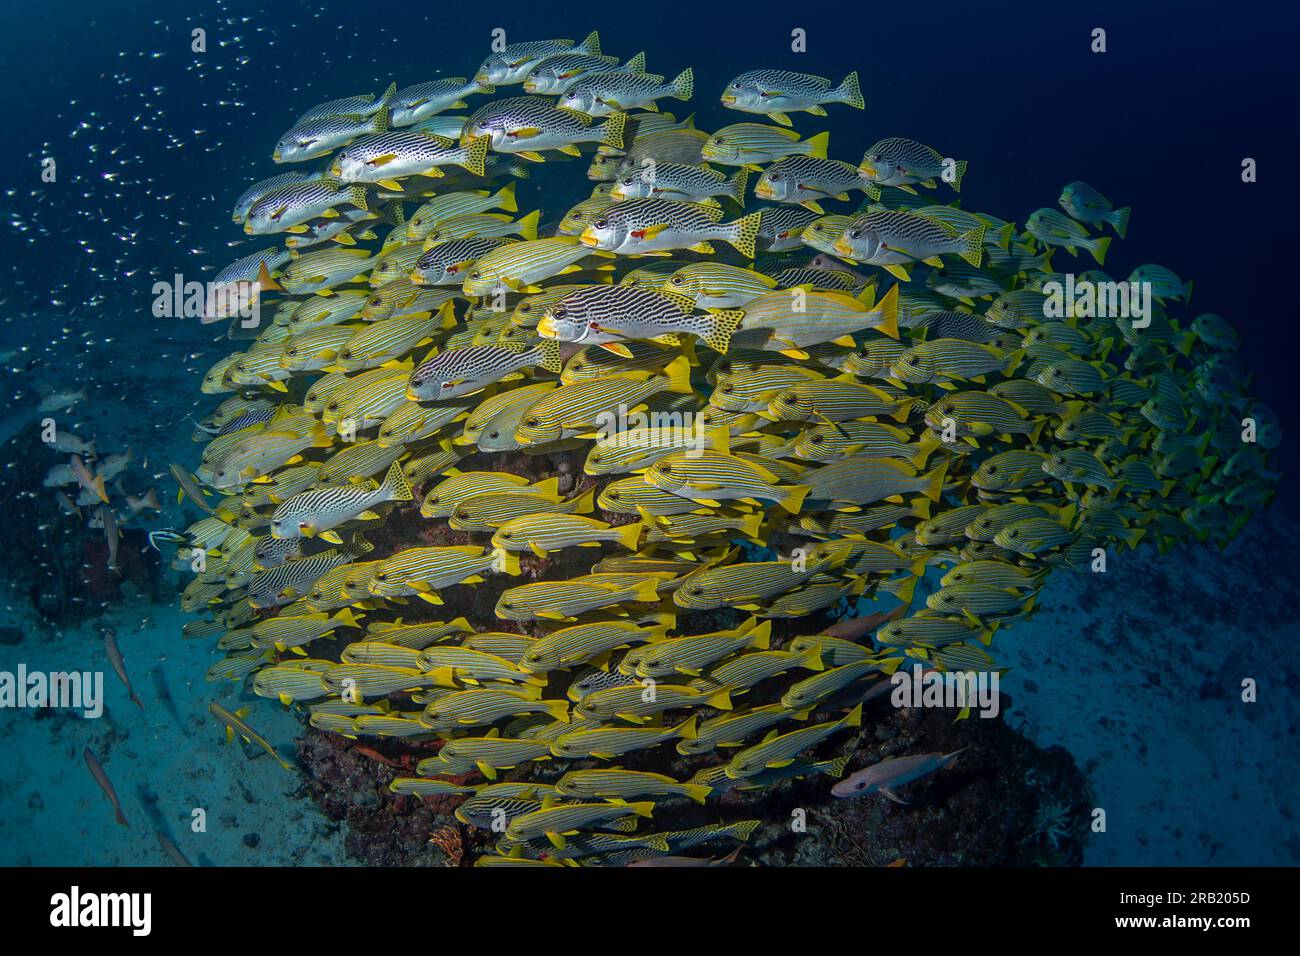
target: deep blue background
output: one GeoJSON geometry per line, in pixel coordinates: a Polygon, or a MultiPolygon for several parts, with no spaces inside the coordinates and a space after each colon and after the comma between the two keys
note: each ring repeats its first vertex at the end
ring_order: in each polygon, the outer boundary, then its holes
{"type": "MultiPolygon", "coordinates": [[[[228,218],[231,202],[247,182],[277,171],[267,158],[273,141],[299,113],[320,100],[446,75],[472,75],[496,26],[512,40],[582,35],[598,27],[606,51],[626,56],[645,48],[650,69],[668,75],[695,66],[697,123],[707,129],[741,118],[717,105],[717,94],[733,74],[760,66],[786,67],[835,77],[859,69],[868,109],[832,107],[829,118],[797,118],[802,133],[831,128],[832,155],[855,162],[867,144],[888,134],[911,137],[971,163],[962,205],[1022,222],[1033,209],[1053,205],[1063,183],[1082,177],[1134,212],[1128,240],[1115,245],[1106,267],[1118,278],[1142,262],[1159,262],[1196,283],[1191,312],[1220,311],[1241,329],[1257,394],[1279,411],[1285,430],[1296,427],[1294,388],[1300,334],[1295,330],[1297,98],[1294,6],[1263,2],[1234,9],[1224,3],[974,3],[844,4],[773,2],[626,5],[422,4],[199,2],[0,4],[0,68],[5,75],[2,310],[7,344],[49,322],[94,323],[120,331],[122,317],[145,316],[153,280],[179,272],[197,279],[267,242],[247,241],[228,218]],[[59,182],[43,186],[38,161],[49,154],[59,162],[59,182]],[[799,56],[788,50],[792,27],[808,30],[809,51],[799,56]],[[1260,182],[1243,185],[1239,165],[1246,155],[1258,160],[1260,182]],[[1089,52],[1092,28],[1108,30],[1108,53],[1089,52]],[[207,30],[207,53],[190,53],[190,29],[207,30]]],[[[191,337],[196,349],[211,340],[213,329],[160,330],[143,321],[130,324],[143,339],[191,337]]],[[[576,197],[541,194],[543,169],[520,198],[552,215],[576,197]]],[[[1298,472],[1294,440],[1281,453],[1287,472],[1298,472]]],[[[1284,487],[1282,505],[1296,511],[1284,487]]]]}

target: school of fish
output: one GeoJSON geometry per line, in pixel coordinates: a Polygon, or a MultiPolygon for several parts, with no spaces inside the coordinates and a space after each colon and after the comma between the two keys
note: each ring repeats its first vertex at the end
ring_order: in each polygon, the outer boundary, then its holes
{"type": "MultiPolygon", "coordinates": [[[[183,607],[203,615],[184,630],[226,652],[207,674],[309,712],[311,726],[347,736],[442,744],[391,787],[397,794],[467,796],[456,817],[498,838],[480,866],[672,861],[691,847],[750,836],[756,819],[676,831],[654,822],[660,805],[801,778],[842,777],[867,705],[905,662],[947,671],[997,670],[991,643],[999,629],[1029,613],[1052,568],[1087,569],[1142,544],[1229,540],[1272,493],[1280,423],[1250,395],[1230,322],[1187,310],[1193,284],[1153,264],[1118,282],[1101,271],[1112,239],[1126,235],[1130,214],[1081,181],[1019,225],[959,203],[967,163],[901,136],[882,138],[861,157],[834,157],[830,133],[797,134],[790,116],[865,109],[859,82],[757,68],[726,84],[721,106],[751,115],[710,133],[659,108],[694,97],[692,69],[649,74],[645,55],[610,57],[594,32],[585,39],[508,43],[472,74],[331,101],[302,114],[267,153],[287,170],[248,188],[232,212],[246,233],[284,241],[232,264],[212,284],[205,321],[227,320],[241,348],[213,365],[200,388],[221,401],[192,436],[204,445],[196,467],[172,466],[181,493],[206,515],[179,535],[175,567],[193,570],[183,607]],[[581,157],[595,186],[550,227],[516,201],[516,185],[544,173],[538,164],[581,157]],[[401,509],[468,542],[378,553],[366,535],[401,509]],[[872,597],[905,608],[851,639],[825,631],[779,638],[812,614],[856,615],[872,597]],[[435,619],[450,590],[499,589],[493,623],[435,619]],[[623,766],[629,755],[656,747],[703,762],[689,780],[623,766]],[[1148,314],[1116,314],[1065,289],[1149,289],[1148,314]],[[573,490],[490,464],[506,453],[579,476],[573,490]],[[547,571],[580,548],[602,548],[587,574],[562,579],[547,571]],[[1062,251],[1096,263],[1077,275],[1056,271],[1062,251]],[[543,784],[529,773],[546,761],[565,772],[543,784]],[[933,567],[938,586],[920,599],[916,585],[933,567]]],[[[886,760],[834,785],[837,796],[882,792],[950,764],[953,754],[886,760]]],[[[216,709],[223,726],[273,751],[237,713],[216,709]]]]}

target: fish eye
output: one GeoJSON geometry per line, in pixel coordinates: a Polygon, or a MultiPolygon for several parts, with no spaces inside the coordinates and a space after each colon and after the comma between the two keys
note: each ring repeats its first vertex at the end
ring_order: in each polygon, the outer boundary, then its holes
{"type": "Polygon", "coordinates": [[[594,220],[593,225],[594,227],[600,229],[608,227],[608,219],[604,217],[594,220]]]}
{"type": "Polygon", "coordinates": [[[700,595],[705,593],[705,589],[701,586],[696,585],[690,589],[690,593],[696,595],[700,595]]]}
{"type": "Polygon", "coordinates": [[[617,491],[608,491],[607,494],[608,498],[612,500],[621,500],[621,493],[617,491]]]}
{"type": "Polygon", "coordinates": [[[740,83],[732,83],[732,88],[736,90],[740,90],[742,88],[740,83]]]}
{"type": "Polygon", "coordinates": [[[471,278],[475,279],[479,279],[482,277],[480,272],[477,270],[471,273],[471,278]]]}
{"type": "Polygon", "coordinates": [[[557,309],[553,312],[553,317],[556,319],[562,319],[566,318],[568,314],[566,309],[561,308],[557,309]]]}
{"type": "Polygon", "coordinates": [[[818,435],[813,437],[812,442],[815,444],[823,444],[825,441],[825,435],[818,435]]]}
{"type": "Polygon", "coordinates": [[[662,474],[669,474],[672,470],[671,466],[667,464],[664,464],[659,467],[662,474]]]}
{"type": "Polygon", "coordinates": [[[782,175],[779,173],[770,173],[768,179],[772,182],[780,181],[782,179],[782,175]]]}
{"type": "Polygon", "coordinates": [[[861,237],[861,230],[855,229],[854,230],[850,230],[848,234],[851,239],[856,239],[861,237]]]}
{"type": "Polygon", "coordinates": [[[508,540],[512,538],[513,536],[512,532],[500,532],[500,536],[504,539],[508,540]]]}
{"type": "Polygon", "coordinates": [[[489,435],[489,437],[494,439],[499,437],[499,431],[492,431],[489,435]]]}

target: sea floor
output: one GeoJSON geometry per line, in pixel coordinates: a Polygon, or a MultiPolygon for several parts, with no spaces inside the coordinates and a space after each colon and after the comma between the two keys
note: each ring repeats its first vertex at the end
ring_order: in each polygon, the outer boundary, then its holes
{"type": "Polygon", "coordinates": [[[215,699],[231,710],[250,704],[249,722],[292,763],[298,722],[282,707],[247,694],[241,701],[231,683],[206,684],[203,671],[221,654],[209,642],[183,640],[179,630],[189,615],[144,601],[132,601],[85,625],[43,639],[33,627],[19,646],[5,649],[5,670],[21,660],[31,672],[76,669],[103,671],[106,705],[102,718],[85,720],[80,713],[61,710],[0,710],[0,744],[6,755],[0,773],[0,863],[12,865],[167,865],[154,831],[164,831],[194,865],[313,865],[344,862],[341,832],[301,795],[299,774],[287,771],[268,755],[237,740],[228,746],[206,706],[215,699]],[[118,793],[129,828],[115,824],[112,810],[82,761],[85,746],[96,754],[118,793]],[[106,660],[100,627],[113,627],[142,710],[133,705],[106,660]],[[201,809],[206,819],[203,832],[194,832],[195,811],[201,809]]]}
{"type": "Polygon", "coordinates": [[[1001,685],[1014,701],[1004,716],[1040,746],[1061,745],[1072,754],[1090,782],[1095,807],[1105,811],[1105,831],[1093,834],[1084,859],[1089,865],[1294,865],[1300,862],[1300,842],[1292,801],[1300,788],[1300,699],[1294,692],[1300,673],[1290,652],[1300,635],[1294,600],[1300,592],[1300,573],[1287,555],[1300,527],[1275,513],[1260,514],[1225,551],[1203,545],[1180,548],[1162,556],[1149,547],[1112,560],[1105,573],[1056,574],[1041,595],[1038,613],[995,640],[1000,660],[1013,668],[1001,685]]]}

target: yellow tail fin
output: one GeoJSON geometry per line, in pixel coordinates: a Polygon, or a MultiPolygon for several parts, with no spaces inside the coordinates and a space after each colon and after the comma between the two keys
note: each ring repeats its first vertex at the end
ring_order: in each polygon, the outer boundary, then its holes
{"type": "Polygon", "coordinates": [[[965,248],[960,253],[960,257],[977,269],[983,261],[983,244],[986,228],[982,223],[962,236],[965,248]]]}
{"type": "Polygon", "coordinates": [[[749,259],[754,259],[756,254],[756,242],[761,222],[761,211],[756,211],[730,224],[735,232],[734,236],[727,240],[744,256],[749,259]]]}
{"type": "Polygon", "coordinates": [[[533,240],[537,239],[537,229],[540,216],[540,210],[535,210],[522,218],[516,223],[519,227],[521,237],[526,240],[533,240]]]}
{"type": "Polygon", "coordinates": [[[805,154],[812,158],[818,158],[822,159],[826,158],[827,154],[829,138],[829,131],[825,131],[810,137],[804,141],[808,151],[805,154]]]}
{"type": "Polygon", "coordinates": [[[898,284],[894,284],[874,308],[880,315],[876,330],[896,340],[899,338],[898,317],[898,284]]]}
{"type": "Polygon", "coordinates": [[[490,135],[471,138],[465,149],[466,155],[460,164],[467,170],[477,176],[484,176],[486,159],[490,142],[490,135]]]}
{"type": "Polygon", "coordinates": [[[944,461],[925,477],[926,486],[923,493],[929,499],[938,503],[942,491],[948,463],[944,461]]]}
{"type": "Polygon", "coordinates": [[[505,186],[495,194],[496,206],[508,212],[518,212],[518,207],[515,195],[515,183],[511,182],[505,186]]]}
{"type": "Polygon", "coordinates": [[[640,522],[636,522],[618,528],[619,542],[624,548],[633,551],[637,549],[642,532],[643,526],[640,522]]]}
{"type": "Polygon", "coordinates": [[[589,514],[593,512],[594,508],[594,487],[588,489],[581,495],[570,503],[573,508],[567,509],[569,514],[589,514]]]}
{"type": "Polygon", "coordinates": [[[385,477],[383,484],[386,491],[386,498],[390,501],[411,501],[413,497],[413,492],[409,482],[406,477],[400,462],[394,462],[390,467],[385,477]]]}
{"type": "Polygon", "coordinates": [[[663,373],[668,380],[667,390],[674,393],[683,394],[692,394],[693,391],[690,380],[691,365],[687,357],[683,355],[673,360],[664,368],[663,373]]]}
{"type": "Polygon", "coordinates": [[[808,486],[793,485],[784,487],[785,494],[777,503],[790,514],[799,514],[804,500],[810,490],[808,486]]]}

